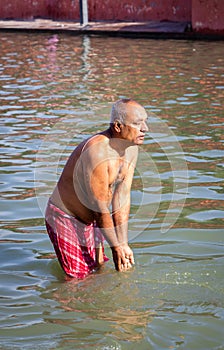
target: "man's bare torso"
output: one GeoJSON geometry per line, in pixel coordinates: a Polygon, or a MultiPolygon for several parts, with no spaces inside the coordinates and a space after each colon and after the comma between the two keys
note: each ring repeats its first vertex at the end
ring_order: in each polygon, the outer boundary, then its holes
{"type": "MultiPolygon", "coordinates": [[[[137,146],[128,147],[123,153],[118,151],[116,146],[116,142],[122,142],[118,140],[111,140],[109,132],[105,132],[98,134],[83,142],[74,150],[66,164],[56,187],[51,197],[51,201],[65,212],[78,218],[85,223],[90,223],[94,221],[95,217],[95,204],[94,197],[101,201],[102,189],[91,183],[99,171],[103,181],[107,181],[106,188],[106,205],[109,207],[113,199],[113,195],[115,190],[125,179],[130,171],[133,171],[137,157],[137,146]],[[105,176],[102,176],[102,172],[105,172],[105,176]]],[[[105,192],[103,196],[105,199],[105,192]]]]}

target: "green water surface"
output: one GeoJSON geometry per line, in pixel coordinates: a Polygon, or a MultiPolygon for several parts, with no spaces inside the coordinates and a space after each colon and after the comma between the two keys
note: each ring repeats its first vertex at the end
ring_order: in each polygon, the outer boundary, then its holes
{"type": "MultiPolygon", "coordinates": [[[[224,282],[223,278],[224,248],[223,163],[224,153],[223,141],[224,61],[224,47],[222,42],[145,40],[80,36],[14,33],[0,34],[0,83],[1,181],[1,252],[0,257],[1,283],[0,287],[1,303],[0,349],[45,349],[144,350],[157,349],[217,350],[224,349],[224,282]],[[149,132],[141,149],[131,192],[132,201],[129,230],[131,246],[135,255],[136,267],[125,273],[116,273],[111,259],[100,272],[82,280],[67,280],[55,258],[53,249],[45,230],[43,214],[47,199],[70,153],[79,142],[94,133],[107,127],[112,102],[123,97],[132,97],[145,106],[149,116],[149,132]]],[[[107,254],[111,258],[110,248],[106,247],[107,254]]]]}

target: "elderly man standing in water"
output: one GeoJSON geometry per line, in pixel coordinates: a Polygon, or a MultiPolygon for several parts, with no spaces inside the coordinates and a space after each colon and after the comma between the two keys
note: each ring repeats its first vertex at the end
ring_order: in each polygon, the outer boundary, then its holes
{"type": "Polygon", "coordinates": [[[55,189],[49,200],[45,215],[46,227],[61,266],[67,275],[78,278],[83,278],[98,268],[108,259],[104,253],[103,242],[105,238],[111,249],[116,270],[124,271],[130,268],[134,263],[133,253],[128,244],[128,221],[130,209],[130,191],[138,154],[138,145],[142,145],[148,128],[146,124],[147,114],[144,108],[134,100],[128,99],[123,99],[114,103],[112,107],[110,125],[108,129],[93,136],[79,144],[72,153],[66,164],[55,189]]]}

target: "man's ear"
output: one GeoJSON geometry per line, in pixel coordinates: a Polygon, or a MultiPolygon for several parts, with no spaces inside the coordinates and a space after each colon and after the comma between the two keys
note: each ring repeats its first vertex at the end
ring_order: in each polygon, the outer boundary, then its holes
{"type": "Polygon", "coordinates": [[[115,120],[114,123],[114,128],[116,132],[120,133],[122,127],[122,123],[118,120],[115,120]]]}

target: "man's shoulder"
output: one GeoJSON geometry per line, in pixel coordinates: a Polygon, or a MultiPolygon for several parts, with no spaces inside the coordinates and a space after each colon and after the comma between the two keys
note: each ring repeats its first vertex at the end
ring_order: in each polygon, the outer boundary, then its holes
{"type": "Polygon", "coordinates": [[[108,137],[102,134],[95,134],[86,140],[83,144],[80,156],[85,158],[92,158],[96,159],[104,157],[107,155],[109,146],[109,142],[108,137]]]}

